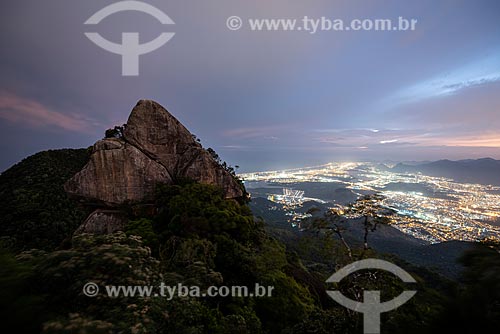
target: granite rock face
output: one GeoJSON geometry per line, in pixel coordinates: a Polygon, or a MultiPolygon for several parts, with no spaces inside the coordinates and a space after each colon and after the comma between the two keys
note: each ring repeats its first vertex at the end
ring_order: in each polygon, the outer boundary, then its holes
{"type": "MultiPolygon", "coordinates": [[[[206,150],[197,142],[192,134],[173,116],[158,103],[148,100],[140,100],[130,114],[121,138],[106,138],[95,143],[90,160],[86,166],[65,184],[65,189],[69,195],[80,200],[85,205],[107,209],[130,203],[148,203],[152,198],[155,185],[159,183],[170,184],[181,178],[189,178],[201,183],[216,185],[224,190],[226,198],[237,198],[243,196],[243,190],[233,176],[218,164],[206,150]]],[[[91,222],[95,225],[103,216],[95,216],[91,222]]]]}
{"type": "Polygon", "coordinates": [[[243,196],[241,188],[230,174],[222,168],[218,164],[206,150],[196,141],[191,133],[174,117],[160,105],[154,101],[142,100],[136,106],[129,117],[124,134],[125,140],[139,149],[149,157],[166,168],[172,180],[180,178],[189,178],[201,183],[211,184],[220,186],[225,192],[227,198],[234,198],[243,196]]]}
{"type": "Polygon", "coordinates": [[[159,182],[168,183],[172,182],[168,172],[164,167],[148,157],[135,147],[119,139],[102,139],[94,145],[92,154],[89,163],[78,173],[66,183],[65,190],[72,195],[79,198],[84,202],[91,205],[112,207],[129,202],[147,201],[154,190],[155,184],[159,182]]]}
{"type": "Polygon", "coordinates": [[[85,233],[94,234],[110,234],[119,231],[123,230],[127,222],[127,217],[123,213],[119,211],[107,210],[97,210],[92,213],[89,216],[78,228],[74,233],[74,235],[77,235],[85,233]]]}

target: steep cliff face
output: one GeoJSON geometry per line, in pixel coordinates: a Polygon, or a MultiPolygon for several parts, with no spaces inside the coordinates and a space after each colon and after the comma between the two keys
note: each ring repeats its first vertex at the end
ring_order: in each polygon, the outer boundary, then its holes
{"type": "Polygon", "coordinates": [[[173,116],[158,103],[148,100],[141,100],[135,107],[129,117],[122,137],[103,139],[94,144],[93,150],[88,164],[65,184],[65,190],[72,196],[77,198],[85,204],[107,208],[112,208],[127,203],[147,202],[151,200],[155,185],[159,183],[171,184],[180,178],[189,178],[201,183],[216,185],[224,190],[226,198],[235,198],[243,196],[243,191],[232,175],[219,165],[205,149],[195,140],[190,132],[173,116]]]}
{"type": "Polygon", "coordinates": [[[142,100],[136,106],[129,117],[124,134],[125,140],[136,147],[167,170],[171,179],[184,178],[189,178],[202,183],[217,185],[224,189],[227,198],[233,198],[243,196],[242,190],[232,176],[218,164],[206,150],[194,139],[192,134],[174,117],[160,105],[154,101],[142,100]]]}
{"type": "Polygon", "coordinates": [[[148,157],[137,148],[121,139],[102,139],[95,144],[89,163],[79,172],[65,184],[65,191],[90,205],[114,207],[127,202],[136,202],[147,201],[154,190],[155,184],[159,182],[166,183],[172,183],[169,173],[164,167],[148,157]]]}

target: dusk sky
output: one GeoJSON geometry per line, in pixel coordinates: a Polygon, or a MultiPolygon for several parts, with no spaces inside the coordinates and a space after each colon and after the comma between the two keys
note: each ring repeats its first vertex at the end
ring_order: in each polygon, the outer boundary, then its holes
{"type": "Polygon", "coordinates": [[[500,159],[500,1],[339,1],[325,0],[293,1],[257,0],[251,1],[219,0],[146,1],[168,15],[176,25],[164,25],[148,14],[128,11],[111,15],[97,25],[89,26],[83,23],[100,9],[117,1],[77,0],[2,0],[0,7],[0,171],[29,155],[45,149],[88,147],[103,136],[105,129],[124,122],[139,99],[153,99],[160,103],[201,139],[203,146],[214,148],[227,163],[241,166],[240,172],[313,165],[339,160],[428,160],[491,157],[500,159]],[[345,20],[362,19],[418,19],[414,31],[279,31],[251,31],[247,19],[285,18],[301,20],[304,16],[345,20]],[[140,56],[140,76],[121,76],[121,56],[105,51],[90,41],[83,33],[97,31],[106,39],[120,43],[122,32],[139,32],[141,44],[150,41],[166,31],[176,33],[172,39],[156,51],[140,56]],[[235,32],[227,28],[226,19],[234,15],[243,18],[243,27],[235,32]]]}

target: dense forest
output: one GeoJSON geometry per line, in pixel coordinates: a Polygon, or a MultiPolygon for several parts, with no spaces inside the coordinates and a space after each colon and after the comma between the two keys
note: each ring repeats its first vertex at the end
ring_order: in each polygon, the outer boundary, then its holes
{"type": "Polygon", "coordinates": [[[464,333],[493,332],[500,327],[500,247],[492,244],[481,244],[461,257],[465,269],[459,281],[451,281],[425,268],[415,267],[389,254],[378,254],[366,245],[349,248],[333,233],[320,233],[316,221],[296,241],[282,240],[269,232],[265,221],[255,218],[246,202],[224,198],[223,192],[216,187],[183,180],[174,185],[157,185],[153,210],[138,203],[122,208],[128,214],[128,222],[124,231],[108,235],[72,234],[89,213],[64,193],[63,184],[88,161],[89,150],[49,150],[29,157],[0,175],[0,295],[0,312],[5,332],[60,334],[139,333],[288,333],[363,333],[362,315],[343,308],[327,296],[326,290],[337,289],[350,298],[359,300],[363,289],[381,290],[383,300],[389,300],[409,287],[389,273],[371,270],[352,275],[334,286],[324,283],[333,272],[355,260],[365,258],[379,258],[392,261],[407,270],[418,281],[411,288],[418,291],[415,297],[397,310],[382,315],[382,333],[464,333]],[[125,297],[113,298],[103,295],[91,298],[82,294],[82,288],[89,281],[100,285],[176,285],[181,283],[206,289],[210,286],[233,285],[253,287],[257,283],[275,288],[271,297],[249,298],[234,297],[174,298],[170,300],[159,297],[125,297]]]}

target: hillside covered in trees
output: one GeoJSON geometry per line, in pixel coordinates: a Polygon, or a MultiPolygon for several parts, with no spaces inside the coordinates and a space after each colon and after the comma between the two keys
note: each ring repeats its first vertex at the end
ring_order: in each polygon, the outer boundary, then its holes
{"type": "Polygon", "coordinates": [[[86,164],[90,156],[90,149],[65,149],[63,150],[51,150],[38,153],[18,163],[0,175],[0,227],[1,233],[0,242],[3,246],[16,250],[28,250],[32,248],[37,248],[45,250],[54,250],[61,244],[63,240],[71,235],[88,213],[69,198],[63,188],[63,184],[86,164]]]}
{"type": "Polygon", "coordinates": [[[500,316],[499,300],[500,262],[499,248],[482,246],[464,256],[462,261],[466,269],[460,282],[451,282],[425,269],[408,265],[394,257],[383,256],[368,248],[352,247],[350,256],[341,242],[327,234],[306,230],[296,244],[284,244],[265,232],[266,222],[255,219],[246,202],[225,198],[221,189],[187,180],[156,187],[153,207],[137,205],[124,207],[129,221],[123,231],[107,235],[73,234],[88,212],[64,193],[63,184],[86,163],[89,156],[88,149],[41,152],[24,160],[0,175],[1,220],[0,311],[4,328],[21,333],[293,333],[362,333],[362,315],[343,308],[326,295],[326,289],[340,289],[345,295],[355,299],[368,287],[381,290],[384,301],[388,300],[408,287],[388,273],[373,271],[350,276],[335,287],[324,282],[331,274],[354,259],[377,257],[388,259],[405,268],[417,279],[415,298],[400,308],[382,315],[382,329],[384,333],[441,333],[452,327],[456,333],[470,333],[498,328],[500,316]],[[100,285],[176,285],[199,286],[203,291],[210,286],[237,285],[252,287],[257,283],[275,288],[272,296],[263,298],[219,297],[165,299],[161,297],[109,297],[102,294],[94,298],[85,296],[81,289],[89,281],[100,285]]]}

